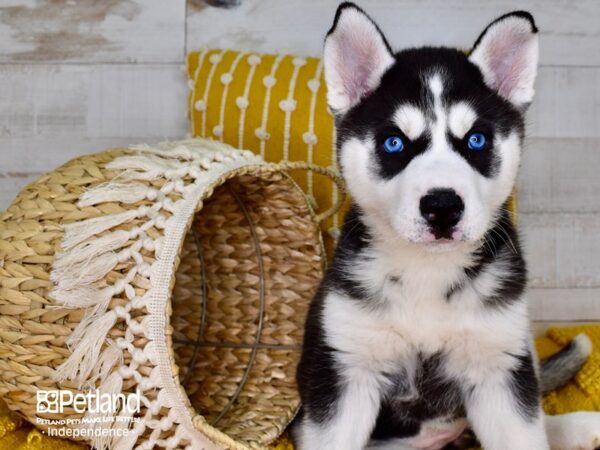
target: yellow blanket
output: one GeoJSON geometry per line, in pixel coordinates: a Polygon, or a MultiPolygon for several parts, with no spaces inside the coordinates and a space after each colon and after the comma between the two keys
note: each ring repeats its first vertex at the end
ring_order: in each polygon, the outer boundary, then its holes
{"type": "MultiPolygon", "coordinates": [[[[578,333],[585,332],[591,339],[594,345],[594,350],[589,360],[577,375],[574,380],[564,387],[547,395],[544,399],[543,403],[545,411],[549,414],[557,414],[581,410],[600,411],[600,325],[587,325],[575,327],[549,329],[545,337],[537,338],[536,344],[540,357],[545,357],[555,352],[566,344],[578,333]]],[[[88,447],[69,441],[46,436],[21,420],[17,415],[8,411],[4,404],[0,402],[0,450],[80,450],[88,447]]],[[[294,450],[290,440],[284,437],[272,447],[272,450],[294,450]]]]}

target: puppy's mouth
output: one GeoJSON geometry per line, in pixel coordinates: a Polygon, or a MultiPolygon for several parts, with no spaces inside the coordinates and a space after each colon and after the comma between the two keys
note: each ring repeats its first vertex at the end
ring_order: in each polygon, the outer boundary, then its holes
{"type": "Polygon", "coordinates": [[[416,243],[420,245],[429,252],[444,252],[451,251],[466,243],[468,240],[463,231],[459,229],[454,228],[449,230],[441,232],[432,230],[428,230],[423,233],[416,243]]]}
{"type": "Polygon", "coordinates": [[[458,242],[465,241],[465,235],[462,230],[455,227],[450,229],[444,230],[434,229],[430,229],[423,234],[422,238],[424,243],[435,244],[443,244],[453,242],[458,242]]]}

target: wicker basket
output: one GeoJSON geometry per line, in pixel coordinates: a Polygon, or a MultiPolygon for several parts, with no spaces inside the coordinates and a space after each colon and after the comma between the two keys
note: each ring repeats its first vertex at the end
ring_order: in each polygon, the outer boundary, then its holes
{"type": "MultiPolygon", "coordinates": [[[[154,149],[146,146],[112,150],[75,159],[26,187],[0,219],[0,395],[11,408],[42,429],[59,429],[98,448],[151,448],[232,449],[262,448],[281,434],[300,404],[295,385],[295,372],[307,306],[320,280],[325,259],[317,223],[335,210],[315,216],[304,195],[284,171],[309,167],[301,163],[270,164],[248,151],[239,151],[213,141],[195,140],[163,144],[154,149]],[[100,394],[139,393],[141,410],[133,413],[120,405],[117,411],[83,413],[70,406],[54,413],[43,397],[40,411],[35,393],[60,389],[78,393],[91,390],[100,394]],[[114,421],[124,416],[134,417],[131,422],[114,421]]],[[[315,170],[341,182],[334,170],[310,167],[315,170]]]]}

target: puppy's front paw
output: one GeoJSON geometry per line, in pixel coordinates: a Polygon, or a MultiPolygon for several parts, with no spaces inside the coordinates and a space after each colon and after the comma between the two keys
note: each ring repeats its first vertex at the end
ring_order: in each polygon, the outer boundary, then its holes
{"type": "Polygon", "coordinates": [[[594,450],[600,447],[600,413],[596,412],[576,412],[547,418],[547,432],[552,450],[594,450]]]}

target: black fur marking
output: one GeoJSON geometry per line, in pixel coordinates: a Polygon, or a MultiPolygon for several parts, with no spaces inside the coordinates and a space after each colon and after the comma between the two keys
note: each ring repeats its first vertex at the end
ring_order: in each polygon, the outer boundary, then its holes
{"type": "Polygon", "coordinates": [[[457,417],[464,412],[460,386],[456,381],[448,379],[443,373],[444,356],[439,353],[429,356],[420,356],[420,363],[416,373],[414,383],[416,390],[416,398],[406,400],[408,388],[405,371],[399,371],[398,378],[382,404],[372,436],[376,440],[392,438],[410,437],[418,433],[422,422],[433,418],[445,416],[457,417]]]}
{"type": "Polygon", "coordinates": [[[390,275],[389,277],[388,275],[388,280],[392,283],[396,284],[400,284],[401,286],[402,282],[401,277],[396,275],[390,275]]]}
{"type": "Polygon", "coordinates": [[[523,258],[518,235],[508,213],[506,205],[503,209],[502,214],[496,224],[486,235],[486,243],[480,251],[480,260],[489,262],[502,260],[511,269],[509,274],[500,279],[500,284],[493,295],[484,299],[487,305],[498,306],[509,304],[520,299],[522,296],[527,284],[527,271],[525,262],[523,258]]]}
{"type": "Polygon", "coordinates": [[[445,295],[446,301],[450,301],[452,297],[455,293],[460,292],[464,287],[465,283],[462,280],[450,286],[447,291],[445,295]]]}
{"type": "Polygon", "coordinates": [[[458,138],[454,136],[448,131],[447,136],[448,140],[451,144],[454,150],[467,160],[472,167],[476,167],[482,175],[489,178],[495,174],[499,166],[500,162],[499,158],[494,158],[493,131],[492,127],[485,127],[477,125],[473,127],[472,131],[467,133],[463,138],[458,138]],[[468,148],[468,137],[473,132],[480,132],[484,134],[489,144],[485,149],[480,151],[474,151],[468,148]]]}
{"type": "Polygon", "coordinates": [[[430,142],[430,137],[426,134],[411,142],[395,125],[390,125],[377,131],[377,135],[375,140],[376,144],[376,156],[379,163],[379,169],[378,174],[385,179],[391,179],[406,167],[413,158],[427,150],[430,142]],[[396,135],[401,136],[405,144],[403,151],[393,154],[388,153],[383,149],[384,142],[388,137],[396,135]]]}
{"type": "Polygon", "coordinates": [[[353,204],[347,214],[345,220],[336,249],[332,263],[328,269],[323,282],[326,288],[345,294],[351,298],[362,299],[368,295],[367,290],[356,280],[352,278],[347,267],[352,267],[361,254],[369,245],[370,236],[366,226],[362,219],[362,213],[359,207],[353,204]]]}
{"type": "Polygon", "coordinates": [[[475,264],[464,269],[466,278],[449,287],[446,293],[446,299],[450,300],[457,293],[464,289],[467,284],[477,278],[484,269],[495,262],[501,261],[512,269],[509,276],[502,278],[494,295],[481,299],[490,306],[500,306],[509,304],[521,298],[527,283],[527,273],[526,264],[523,258],[518,235],[507,211],[508,205],[504,205],[501,214],[494,227],[487,232],[482,244],[475,254],[475,264]]]}
{"type": "Polygon", "coordinates": [[[485,268],[494,263],[500,261],[511,269],[510,273],[499,280],[499,285],[494,294],[482,299],[487,305],[498,307],[511,304],[521,298],[527,283],[527,271],[525,262],[523,258],[518,235],[508,213],[508,205],[503,205],[501,214],[496,223],[486,234],[482,245],[475,253],[475,265],[465,268],[466,281],[450,286],[445,296],[449,301],[453,295],[463,289],[467,283],[476,279],[485,268]]]}
{"type": "Polygon", "coordinates": [[[518,361],[517,365],[510,373],[510,388],[517,402],[519,412],[525,420],[530,422],[538,417],[540,406],[540,396],[538,380],[535,372],[531,352],[524,355],[513,355],[518,361]]]}
{"type": "Polygon", "coordinates": [[[399,421],[394,414],[398,412],[388,403],[383,403],[381,407],[371,439],[378,440],[382,440],[394,438],[404,438],[414,436],[419,433],[421,426],[420,422],[409,417],[399,421]]]}
{"type": "Polygon", "coordinates": [[[412,142],[398,130],[393,121],[394,114],[401,105],[408,104],[419,108],[427,117],[434,118],[432,93],[426,83],[429,76],[438,73],[442,76],[444,88],[441,100],[446,108],[458,102],[467,102],[476,112],[478,119],[472,131],[483,131],[492,145],[487,149],[477,152],[467,148],[465,141],[449,134],[448,140],[454,150],[462,156],[473,168],[486,177],[493,176],[501,162],[493,145],[494,139],[503,136],[514,130],[522,137],[524,128],[523,114],[517,108],[486,85],[479,68],[472,63],[464,53],[456,49],[425,47],[401,51],[395,55],[396,62],[383,76],[379,85],[374,91],[337,120],[338,130],[338,150],[346,140],[355,137],[362,139],[371,133],[375,143],[376,159],[378,163],[377,174],[386,179],[392,178],[403,170],[414,158],[429,149],[430,137],[427,132],[412,142]],[[404,138],[405,148],[401,153],[389,154],[382,149],[383,142],[389,135],[399,135],[404,138]]]}
{"type": "Polygon", "coordinates": [[[302,354],[297,371],[297,381],[303,407],[303,413],[307,413],[311,420],[317,423],[323,423],[330,419],[335,412],[335,405],[339,396],[340,386],[339,376],[336,369],[334,355],[335,350],[326,344],[322,322],[322,314],[325,289],[321,286],[310,306],[306,322],[302,354]]]}

